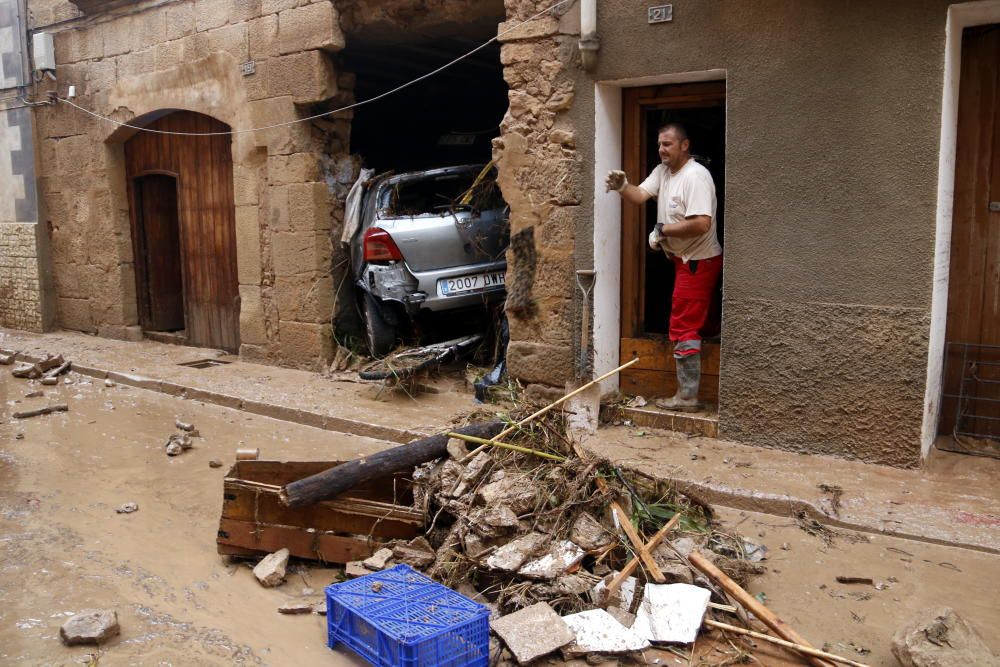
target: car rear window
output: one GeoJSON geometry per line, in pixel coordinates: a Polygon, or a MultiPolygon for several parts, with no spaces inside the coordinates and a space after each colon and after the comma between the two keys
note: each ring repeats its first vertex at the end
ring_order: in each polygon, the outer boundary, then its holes
{"type": "Polygon", "coordinates": [[[395,183],[384,191],[380,197],[379,208],[384,211],[384,215],[392,217],[432,214],[445,214],[458,208],[481,210],[504,207],[504,204],[495,180],[495,171],[489,174],[477,184],[470,194],[466,197],[474,183],[478,173],[474,171],[423,178],[409,179],[395,183]],[[463,199],[467,199],[468,203],[463,205],[463,199]]]}

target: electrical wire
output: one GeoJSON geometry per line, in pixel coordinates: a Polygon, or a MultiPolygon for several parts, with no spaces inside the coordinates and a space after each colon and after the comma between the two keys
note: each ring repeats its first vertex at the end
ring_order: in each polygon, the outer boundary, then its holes
{"type": "Polygon", "coordinates": [[[55,97],[60,102],[65,103],[89,115],[117,126],[155,134],[181,136],[219,136],[243,134],[269,130],[310,121],[360,107],[381,100],[409,87],[434,76],[485,48],[507,34],[539,18],[561,6],[577,0],[560,0],[549,7],[521,22],[499,33],[489,40],[430,72],[374,97],[332,110],[306,117],[256,128],[205,133],[197,133],[157,130],[133,125],[99,114],[74,103],[67,98],[55,97]]]}

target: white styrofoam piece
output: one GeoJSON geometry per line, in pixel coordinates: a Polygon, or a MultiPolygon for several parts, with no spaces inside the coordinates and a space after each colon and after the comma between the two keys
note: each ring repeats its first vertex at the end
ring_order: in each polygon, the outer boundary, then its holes
{"type": "Polygon", "coordinates": [[[678,583],[665,585],[653,584],[645,584],[644,596],[632,628],[636,633],[652,642],[693,643],[697,637],[711,594],[709,590],[689,584],[678,583]]]}
{"type": "Polygon", "coordinates": [[[601,608],[564,616],[563,619],[576,636],[575,642],[564,649],[568,654],[585,653],[616,654],[642,650],[649,647],[649,642],[634,631],[624,626],[606,611],[601,608]]]}

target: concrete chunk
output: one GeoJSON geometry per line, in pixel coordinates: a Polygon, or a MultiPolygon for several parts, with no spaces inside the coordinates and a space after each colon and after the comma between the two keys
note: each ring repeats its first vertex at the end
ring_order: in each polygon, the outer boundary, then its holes
{"type": "Polygon", "coordinates": [[[642,650],[650,646],[649,641],[621,623],[605,610],[597,609],[573,614],[563,617],[564,621],[574,633],[575,641],[563,649],[564,655],[572,656],[596,653],[610,655],[642,650]]]}
{"type": "Polygon", "coordinates": [[[310,614],[314,612],[315,605],[314,603],[299,601],[285,603],[277,609],[279,613],[289,615],[306,614],[310,614]]]}
{"type": "Polygon", "coordinates": [[[393,549],[393,558],[399,562],[407,564],[415,568],[423,568],[429,566],[435,561],[436,553],[424,537],[418,537],[403,545],[396,545],[393,549]]]}
{"type": "Polygon", "coordinates": [[[546,603],[541,602],[495,620],[491,621],[491,628],[502,639],[519,663],[523,665],[559,649],[574,641],[575,635],[563,619],[546,603]]]}
{"type": "Polygon", "coordinates": [[[393,551],[388,548],[382,548],[377,551],[370,557],[364,560],[362,564],[366,568],[373,571],[379,571],[385,568],[386,564],[393,556],[393,551]]]}
{"type": "Polygon", "coordinates": [[[512,541],[496,550],[486,561],[487,566],[492,569],[513,572],[519,570],[526,561],[543,549],[548,542],[549,538],[539,533],[530,533],[512,541]]]}
{"type": "Polygon", "coordinates": [[[363,561],[352,561],[345,564],[345,568],[344,572],[347,579],[352,579],[365,576],[372,572],[363,565],[363,561]]]}
{"type": "Polygon", "coordinates": [[[712,592],[707,589],[686,584],[646,584],[644,591],[644,596],[632,628],[636,633],[652,642],[693,643],[697,637],[712,592]]]}
{"type": "Polygon", "coordinates": [[[255,576],[262,585],[266,587],[274,587],[280,585],[285,579],[290,553],[286,547],[265,557],[254,567],[253,572],[255,576]]]}
{"type": "Polygon", "coordinates": [[[116,610],[85,610],[66,621],[60,628],[60,636],[65,645],[92,644],[100,644],[119,634],[120,630],[116,610]]]}
{"type": "Polygon", "coordinates": [[[588,514],[585,513],[580,515],[573,525],[569,537],[570,540],[584,549],[588,551],[593,551],[601,548],[609,544],[613,538],[598,521],[588,514]]]}
{"type": "Polygon", "coordinates": [[[951,608],[942,607],[922,611],[896,633],[892,639],[891,650],[902,667],[961,667],[974,665],[988,667],[1000,667],[1000,658],[993,654],[976,631],[951,608]]]}
{"type": "Polygon", "coordinates": [[[550,580],[561,576],[567,569],[580,562],[586,555],[585,551],[572,542],[562,541],[553,545],[547,554],[522,566],[519,571],[520,575],[530,579],[550,580]]]}

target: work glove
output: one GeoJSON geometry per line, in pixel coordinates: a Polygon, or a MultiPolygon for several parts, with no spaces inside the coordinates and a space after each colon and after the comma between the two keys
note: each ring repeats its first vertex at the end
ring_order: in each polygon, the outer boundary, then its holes
{"type": "Polygon", "coordinates": [[[651,250],[660,250],[662,247],[661,242],[666,240],[666,236],[662,234],[662,224],[658,222],[648,236],[648,243],[651,250]]]}
{"type": "Polygon", "coordinates": [[[619,192],[623,191],[628,184],[627,178],[625,172],[620,170],[612,170],[608,172],[606,179],[606,192],[609,192],[613,190],[619,192]]]}

